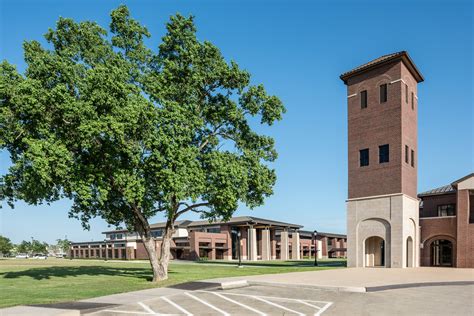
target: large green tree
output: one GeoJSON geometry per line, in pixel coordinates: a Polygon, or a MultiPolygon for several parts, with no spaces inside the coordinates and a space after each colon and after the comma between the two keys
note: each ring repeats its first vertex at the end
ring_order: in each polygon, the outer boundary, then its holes
{"type": "Polygon", "coordinates": [[[13,247],[13,245],[10,240],[9,238],[5,237],[0,235],[0,254],[7,255],[9,254],[13,247]]]}
{"type": "Polygon", "coordinates": [[[268,164],[276,159],[274,140],[253,130],[249,118],[258,117],[252,123],[270,125],[281,119],[284,108],[279,98],[267,94],[263,85],[251,85],[249,73],[233,62],[227,62],[214,44],[197,40],[193,17],[172,16],[166,27],[167,31],[156,51],[147,47],[144,40],[150,36],[150,32],[130,15],[126,6],[120,6],[111,13],[110,33],[93,22],[77,22],[63,17],[45,35],[49,47],[44,47],[37,41],[24,42],[24,51],[27,67],[24,74],[19,74],[14,66],[5,61],[0,66],[0,147],[10,152],[12,165],[0,181],[0,198],[6,199],[11,206],[19,199],[34,204],[66,198],[73,200],[70,216],[79,218],[86,229],[90,218],[100,216],[113,225],[125,224],[127,228],[138,232],[142,238],[153,268],[154,281],[166,279],[175,219],[187,212],[193,211],[210,220],[230,218],[241,202],[252,208],[263,204],[265,197],[271,195],[276,179],[275,173],[268,164]],[[148,219],[159,213],[163,213],[167,220],[160,251],[156,251],[148,219]]]}

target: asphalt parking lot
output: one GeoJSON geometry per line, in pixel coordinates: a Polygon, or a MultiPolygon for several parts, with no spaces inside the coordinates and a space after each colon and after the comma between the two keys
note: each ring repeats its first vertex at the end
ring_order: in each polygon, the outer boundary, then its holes
{"type": "Polygon", "coordinates": [[[436,286],[411,288],[391,290],[369,293],[353,293],[301,288],[291,288],[267,286],[251,286],[243,288],[228,290],[204,290],[186,291],[130,304],[105,309],[89,314],[97,316],[128,315],[263,315],[447,315],[474,315],[474,286],[470,285],[460,286],[436,286]]]}

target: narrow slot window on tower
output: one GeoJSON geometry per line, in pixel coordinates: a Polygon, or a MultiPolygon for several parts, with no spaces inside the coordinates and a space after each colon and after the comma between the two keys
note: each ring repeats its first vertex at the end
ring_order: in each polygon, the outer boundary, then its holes
{"type": "Polygon", "coordinates": [[[409,161],[409,148],[406,144],[405,146],[405,161],[408,165],[409,161]]]}
{"type": "Polygon", "coordinates": [[[409,85],[405,84],[405,100],[407,104],[408,102],[408,86],[409,85]]]}
{"type": "Polygon", "coordinates": [[[361,107],[362,109],[367,108],[367,91],[365,90],[360,92],[360,97],[361,107]]]}
{"type": "Polygon", "coordinates": [[[387,101],[387,84],[384,84],[380,85],[380,103],[383,103],[387,101]]]}
{"type": "Polygon", "coordinates": [[[414,167],[415,165],[415,157],[414,157],[415,155],[414,150],[411,150],[411,166],[414,167]]]}
{"type": "Polygon", "coordinates": [[[369,164],[369,148],[360,150],[360,167],[368,166],[369,164]]]}
{"type": "Polygon", "coordinates": [[[413,111],[414,109],[414,92],[412,92],[411,95],[411,105],[413,111]]]}
{"type": "Polygon", "coordinates": [[[385,163],[389,162],[389,146],[390,145],[387,144],[379,146],[379,163],[385,163]]]}

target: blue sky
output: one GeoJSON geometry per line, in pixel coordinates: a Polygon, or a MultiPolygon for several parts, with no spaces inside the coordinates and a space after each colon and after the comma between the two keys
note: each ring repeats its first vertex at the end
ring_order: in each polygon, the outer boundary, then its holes
{"type": "MultiPolygon", "coordinates": [[[[49,27],[53,27],[59,16],[95,21],[108,28],[110,11],[121,3],[127,4],[135,18],[148,27],[153,37],[148,43],[153,48],[157,47],[169,16],[177,12],[195,15],[199,39],[211,41],[220,48],[225,57],[251,72],[253,83],[263,83],[269,92],[280,97],[288,110],[284,119],[266,132],[275,138],[280,159],[274,164],[278,177],[275,194],[267,200],[265,205],[251,211],[243,207],[236,213],[304,224],[307,229],[345,233],[345,200],[347,196],[347,157],[346,87],[338,77],[341,73],[381,55],[406,49],[425,77],[425,82],[419,85],[419,192],[449,183],[474,170],[473,132],[473,10],[471,1],[196,1],[42,1],[0,0],[0,60],[6,59],[24,71],[22,44],[24,40],[40,40],[49,27]]],[[[0,233],[16,242],[33,237],[50,243],[65,236],[74,241],[99,239],[108,226],[101,218],[91,221],[91,231],[83,231],[78,220],[67,218],[70,201],[60,201],[51,205],[31,206],[19,202],[13,211],[4,204],[0,212],[0,233]]],[[[5,173],[10,163],[8,153],[0,151],[0,175],[5,173]]]]}

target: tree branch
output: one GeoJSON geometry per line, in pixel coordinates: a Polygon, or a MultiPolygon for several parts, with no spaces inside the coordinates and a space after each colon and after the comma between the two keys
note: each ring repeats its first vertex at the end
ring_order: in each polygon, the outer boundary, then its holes
{"type": "Polygon", "coordinates": [[[193,209],[199,207],[208,206],[211,204],[207,202],[201,202],[203,203],[198,203],[191,205],[189,205],[185,208],[181,210],[176,212],[175,219],[179,216],[188,211],[193,210],[193,209]]]}

